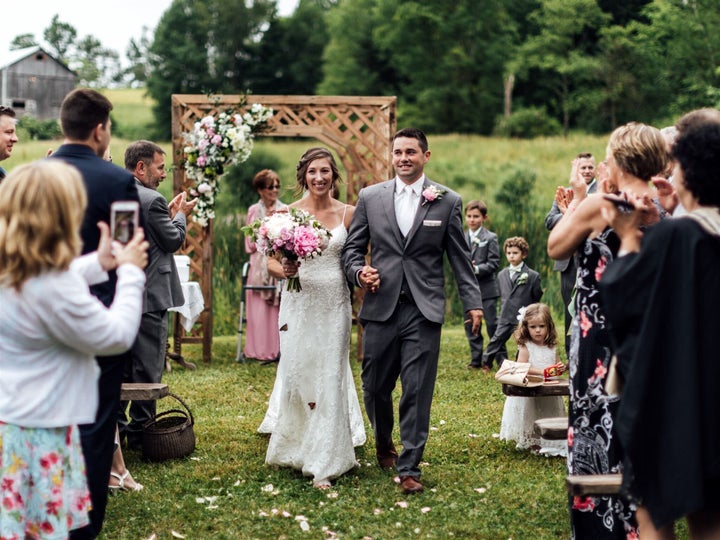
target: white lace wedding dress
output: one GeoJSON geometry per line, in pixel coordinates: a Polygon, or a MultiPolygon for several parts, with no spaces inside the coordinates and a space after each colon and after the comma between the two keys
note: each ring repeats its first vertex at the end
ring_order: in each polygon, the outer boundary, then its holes
{"type": "Polygon", "coordinates": [[[329,245],[321,256],[302,262],[299,271],[301,292],[282,292],[279,317],[281,358],[267,413],[258,431],[271,434],[266,456],[266,464],[294,467],[317,482],[335,478],[356,466],[354,447],[365,443],[366,438],[362,414],[349,362],[349,351],[352,317],[349,288],[341,268],[340,255],[348,232],[342,224],[333,229],[329,245]]]}
{"type": "MultiPolygon", "coordinates": [[[[500,439],[505,440],[516,441],[518,449],[525,449],[535,446],[541,446],[539,453],[547,455],[562,456],[567,456],[567,442],[544,440],[534,434],[534,421],[541,418],[564,416],[565,410],[563,398],[559,396],[529,397],[518,397],[508,396],[505,401],[501,424],[500,439]]],[[[527,341],[526,346],[529,353],[529,360],[533,367],[544,369],[556,363],[556,349],[538,345],[527,341]]]]}

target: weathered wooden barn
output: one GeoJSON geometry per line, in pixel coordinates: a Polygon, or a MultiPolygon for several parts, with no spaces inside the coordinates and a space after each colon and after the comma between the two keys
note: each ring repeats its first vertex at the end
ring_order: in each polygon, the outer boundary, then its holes
{"type": "Polygon", "coordinates": [[[29,115],[42,120],[58,119],[60,106],[64,96],[77,86],[77,75],[65,65],[39,46],[36,46],[0,54],[0,104],[11,107],[15,110],[18,116],[29,115]]]}

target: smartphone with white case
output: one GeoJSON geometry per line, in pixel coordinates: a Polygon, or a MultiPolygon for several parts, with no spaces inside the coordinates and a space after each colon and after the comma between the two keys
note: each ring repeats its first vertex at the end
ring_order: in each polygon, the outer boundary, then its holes
{"type": "Polygon", "coordinates": [[[111,214],[110,218],[111,234],[112,239],[126,245],[131,240],[139,226],[139,203],[136,201],[116,201],[111,204],[111,214]]]}

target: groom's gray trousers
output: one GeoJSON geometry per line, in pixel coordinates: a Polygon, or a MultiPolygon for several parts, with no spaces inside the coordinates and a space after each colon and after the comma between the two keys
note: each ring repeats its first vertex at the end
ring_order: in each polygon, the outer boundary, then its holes
{"type": "Polygon", "coordinates": [[[398,304],[390,319],[382,322],[364,321],[362,379],[365,408],[374,431],[377,449],[386,449],[392,445],[393,415],[392,392],[399,374],[403,390],[399,405],[400,437],[403,448],[398,459],[397,470],[399,475],[419,477],[421,472],[419,466],[428,437],[431,405],[437,369],[442,324],[426,320],[413,301],[398,304]]]}

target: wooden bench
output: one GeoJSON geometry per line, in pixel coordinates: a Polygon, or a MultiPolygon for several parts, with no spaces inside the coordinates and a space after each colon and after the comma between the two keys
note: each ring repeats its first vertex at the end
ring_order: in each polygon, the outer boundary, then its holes
{"type": "Polygon", "coordinates": [[[169,394],[169,388],[167,384],[161,383],[123,383],[121,387],[121,401],[154,401],[163,398],[169,394]]]}
{"type": "Polygon", "coordinates": [[[567,440],[568,422],[568,418],[566,417],[552,417],[539,419],[534,422],[534,433],[544,439],[551,440],[567,440]]]}
{"type": "Polygon", "coordinates": [[[566,485],[569,494],[573,496],[614,495],[618,495],[622,484],[622,476],[619,472],[614,474],[584,475],[568,475],[566,478],[566,485]]]}
{"type": "Polygon", "coordinates": [[[502,391],[507,396],[531,397],[548,396],[565,396],[569,395],[569,379],[560,379],[558,380],[548,381],[539,386],[527,387],[505,384],[502,385],[502,391]]]}

